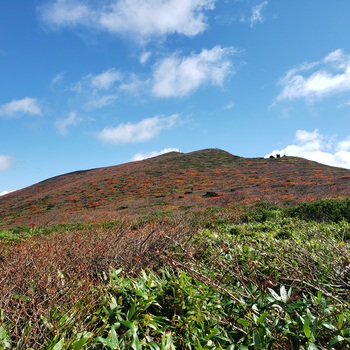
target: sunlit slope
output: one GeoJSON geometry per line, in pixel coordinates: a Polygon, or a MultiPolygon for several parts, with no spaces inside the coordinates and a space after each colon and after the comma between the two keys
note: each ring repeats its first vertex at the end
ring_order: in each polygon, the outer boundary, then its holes
{"type": "Polygon", "coordinates": [[[248,158],[239,157],[218,149],[207,149],[186,154],[175,152],[144,160],[120,165],[75,172],[51,178],[21,190],[0,197],[0,227],[24,225],[41,225],[68,222],[87,222],[113,220],[118,218],[149,214],[156,211],[183,210],[195,210],[199,208],[221,206],[232,207],[237,204],[253,204],[257,202],[265,202],[283,204],[327,198],[350,197],[350,170],[332,167],[294,157],[283,157],[278,159],[248,158]]]}

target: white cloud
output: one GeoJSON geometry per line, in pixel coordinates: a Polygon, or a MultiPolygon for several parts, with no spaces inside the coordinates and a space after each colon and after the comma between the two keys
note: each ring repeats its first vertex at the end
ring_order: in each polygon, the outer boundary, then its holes
{"type": "Polygon", "coordinates": [[[92,87],[99,89],[109,89],[113,86],[115,82],[121,80],[121,74],[117,71],[114,69],[110,69],[98,75],[93,76],[89,76],[91,77],[91,83],[92,87]]]}
{"type": "Polygon", "coordinates": [[[282,87],[282,91],[277,98],[275,103],[284,100],[292,100],[300,98],[304,98],[310,101],[324,98],[337,93],[346,92],[350,91],[350,55],[345,54],[343,50],[339,49],[329,53],[324,59],[316,62],[306,63],[289,70],[286,74],[280,81],[279,83],[282,87]]]}
{"type": "Polygon", "coordinates": [[[324,164],[328,165],[350,169],[350,136],[343,140],[337,142],[334,136],[321,135],[317,129],[312,132],[301,130],[297,130],[294,144],[289,145],[283,149],[279,150],[275,150],[264,157],[268,157],[277,154],[289,156],[295,156],[304,158],[324,164]]]}
{"type": "Polygon", "coordinates": [[[92,74],[89,74],[81,78],[71,89],[72,90],[78,93],[81,93],[92,90],[98,91],[99,90],[108,90],[114,87],[116,82],[122,80],[122,74],[114,68],[111,68],[101,73],[96,75],[92,74]]]}
{"type": "Polygon", "coordinates": [[[231,101],[229,102],[221,109],[225,110],[229,110],[233,109],[235,105],[234,102],[231,101]]]}
{"type": "Polygon", "coordinates": [[[350,136],[348,136],[347,139],[344,140],[339,142],[337,146],[337,150],[340,151],[350,151],[350,136]]]}
{"type": "Polygon", "coordinates": [[[41,108],[40,108],[37,100],[33,98],[27,97],[24,98],[19,100],[14,100],[6,104],[0,105],[0,117],[3,116],[11,117],[17,115],[23,114],[36,115],[41,115],[42,113],[41,108]]]}
{"type": "Polygon", "coordinates": [[[89,74],[83,77],[76,83],[70,87],[70,90],[80,95],[84,102],[84,107],[88,109],[88,110],[101,108],[109,105],[115,101],[118,97],[116,92],[119,87],[117,83],[122,83],[123,75],[113,67],[99,74],[89,74]]]}
{"type": "Polygon", "coordinates": [[[12,157],[4,155],[0,155],[0,172],[9,170],[12,165],[13,161],[12,157]]]}
{"type": "Polygon", "coordinates": [[[132,159],[130,160],[134,161],[138,161],[154,157],[171,152],[179,152],[181,151],[177,148],[166,148],[160,151],[155,151],[147,153],[144,153],[140,152],[134,155],[132,159]]]}
{"type": "Polygon", "coordinates": [[[151,58],[152,54],[151,52],[147,51],[148,52],[144,52],[140,55],[139,60],[141,64],[144,64],[151,58]]]}
{"type": "Polygon", "coordinates": [[[81,120],[77,115],[75,112],[71,112],[66,118],[57,120],[55,123],[55,126],[62,135],[67,135],[69,132],[68,128],[72,126],[76,126],[81,120]]]}
{"type": "Polygon", "coordinates": [[[131,123],[121,124],[115,127],[107,127],[97,134],[97,137],[101,140],[108,142],[117,144],[120,143],[124,143],[141,142],[150,140],[157,136],[162,130],[170,129],[176,125],[180,117],[177,113],[168,117],[161,116],[157,116],[145,119],[135,124],[131,123]]]}
{"type": "Polygon", "coordinates": [[[15,190],[9,191],[5,190],[0,192],[0,196],[1,196],[5,195],[14,191],[15,190]]]}
{"type": "Polygon", "coordinates": [[[43,21],[48,25],[53,28],[66,27],[73,27],[84,24],[85,25],[92,24],[92,9],[82,2],[74,0],[57,0],[40,7],[38,8],[39,12],[43,21]]]}
{"type": "Polygon", "coordinates": [[[52,79],[50,83],[50,87],[53,88],[57,86],[59,84],[64,80],[64,73],[62,72],[57,74],[52,78],[52,79]]]}
{"type": "Polygon", "coordinates": [[[109,105],[115,101],[118,98],[117,95],[103,95],[103,96],[96,97],[98,96],[91,96],[88,101],[87,104],[88,109],[98,109],[109,105]]]}
{"type": "Polygon", "coordinates": [[[232,61],[228,57],[238,52],[232,47],[223,48],[219,46],[216,46],[210,50],[202,49],[201,53],[182,58],[175,55],[164,59],[157,63],[154,70],[152,91],[155,96],[160,97],[173,97],[186,96],[203,85],[208,84],[221,86],[229,75],[233,73],[232,61]]]}
{"type": "Polygon", "coordinates": [[[263,1],[263,2],[257,5],[252,8],[252,12],[251,16],[249,20],[251,27],[258,23],[262,23],[264,19],[262,14],[262,10],[268,5],[268,1],[263,1]]]}
{"type": "Polygon", "coordinates": [[[118,87],[120,91],[125,91],[133,94],[137,94],[142,91],[148,91],[149,89],[149,81],[147,80],[143,80],[138,76],[135,74],[130,74],[129,78],[123,82],[118,87]]]}
{"type": "Polygon", "coordinates": [[[39,12],[43,21],[51,28],[84,26],[107,31],[114,34],[131,34],[136,38],[146,39],[155,36],[166,35],[176,33],[191,36],[197,35],[206,29],[206,19],[204,13],[208,10],[214,9],[214,4],[216,0],[118,0],[108,1],[109,5],[101,6],[96,2],[90,1],[90,2],[74,0],[55,0],[49,4],[39,8],[39,12]]]}

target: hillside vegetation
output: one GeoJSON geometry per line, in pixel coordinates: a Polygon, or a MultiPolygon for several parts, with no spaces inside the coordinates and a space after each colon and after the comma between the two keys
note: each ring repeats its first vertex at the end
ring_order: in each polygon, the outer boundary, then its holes
{"type": "Polygon", "coordinates": [[[172,153],[143,161],[58,176],[0,198],[0,349],[46,349],[50,350],[107,349],[139,350],[196,349],[284,349],[350,349],[350,170],[328,167],[298,158],[262,159],[248,159],[237,157],[223,151],[210,149],[186,154],[172,153]]]}
{"type": "Polygon", "coordinates": [[[330,167],[296,157],[283,157],[279,159],[246,158],[238,157],[224,151],[215,149],[209,149],[185,154],[174,152],[146,160],[109,167],[76,172],[55,177],[21,190],[0,197],[0,227],[11,227],[23,225],[43,225],[63,223],[94,222],[109,221],[127,217],[132,218],[160,211],[167,212],[193,210],[202,210],[207,207],[223,207],[230,208],[238,203],[250,205],[259,202],[273,203],[283,205],[328,198],[348,197],[350,193],[350,171],[345,169],[330,167]]]}

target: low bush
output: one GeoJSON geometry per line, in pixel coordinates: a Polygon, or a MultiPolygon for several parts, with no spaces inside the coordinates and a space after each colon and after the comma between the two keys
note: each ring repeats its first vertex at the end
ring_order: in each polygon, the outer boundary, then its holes
{"type": "Polygon", "coordinates": [[[297,206],[290,208],[286,211],[290,216],[298,218],[304,220],[311,220],[319,222],[339,222],[343,220],[350,222],[350,199],[325,199],[312,202],[307,202],[297,206]]]}
{"type": "Polygon", "coordinates": [[[226,211],[222,219],[217,211],[211,215],[176,214],[145,218],[130,222],[121,222],[87,225],[65,225],[48,228],[35,228],[32,236],[15,242],[0,243],[0,348],[9,349],[220,349],[350,349],[350,253],[349,249],[350,225],[345,216],[338,220],[301,219],[290,209],[260,206],[247,213],[248,220],[241,220],[232,212],[232,221],[226,211]]]}

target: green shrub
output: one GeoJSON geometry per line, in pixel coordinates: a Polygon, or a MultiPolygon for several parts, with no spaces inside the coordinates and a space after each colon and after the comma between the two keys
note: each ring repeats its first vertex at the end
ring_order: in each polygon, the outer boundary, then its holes
{"type": "Polygon", "coordinates": [[[287,214],[293,217],[296,217],[305,220],[310,220],[320,222],[339,222],[343,220],[350,222],[350,199],[339,200],[335,199],[326,199],[313,202],[307,202],[302,204],[295,207],[290,208],[286,210],[287,214]]]}

